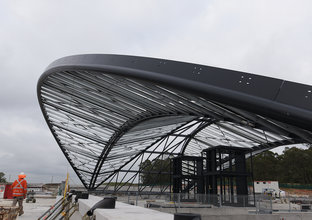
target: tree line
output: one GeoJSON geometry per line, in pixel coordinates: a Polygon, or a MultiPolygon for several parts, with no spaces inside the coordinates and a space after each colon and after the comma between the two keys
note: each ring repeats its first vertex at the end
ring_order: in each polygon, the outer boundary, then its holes
{"type": "Polygon", "coordinates": [[[258,155],[253,158],[253,170],[254,180],[273,180],[278,181],[281,183],[289,183],[308,184],[312,184],[312,148],[310,147],[307,149],[300,149],[295,147],[291,148],[286,147],[282,154],[272,153],[274,152],[268,151],[264,152],[258,155]]]}
{"type": "Polygon", "coordinates": [[[151,160],[147,159],[147,160],[140,164],[141,175],[140,173],[140,182],[144,185],[165,185],[170,183],[170,177],[171,177],[170,173],[170,169],[171,163],[170,158],[162,159],[156,158],[158,159],[151,160]]]}
{"type": "MultiPolygon", "coordinates": [[[[312,184],[312,147],[305,149],[295,148],[297,147],[289,148],[286,147],[282,154],[278,154],[270,151],[266,151],[254,157],[253,158],[253,174],[254,180],[262,181],[266,180],[277,181],[281,183],[312,184]]],[[[169,169],[171,165],[169,157],[165,159],[145,160],[140,166],[141,173],[140,176],[140,183],[148,185],[162,185],[170,183],[170,173],[173,169],[169,169]]],[[[248,159],[247,164],[250,164],[250,159],[248,159]]]]}

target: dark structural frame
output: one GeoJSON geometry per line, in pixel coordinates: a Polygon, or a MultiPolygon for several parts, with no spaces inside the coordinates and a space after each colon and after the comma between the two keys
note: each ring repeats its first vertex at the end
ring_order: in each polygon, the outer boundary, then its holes
{"type": "Polygon", "coordinates": [[[202,156],[181,156],[173,157],[172,162],[172,191],[174,194],[174,200],[195,201],[217,205],[225,205],[240,206],[255,205],[254,186],[249,187],[247,183],[253,183],[252,162],[252,149],[250,148],[235,147],[231,146],[215,146],[202,150],[202,156]],[[248,164],[245,156],[249,157],[248,164]]]}
{"type": "MultiPolygon", "coordinates": [[[[251,150],[245,153],[246,158],[283,145],[303,143],[312,143],[312,86],[247,73],[194,64],[161,59],[137,57],[133,56],[92,54],[71,56],[57,60],[48,67],[39,79],[37,89],[38,99],[45,119],[60,148],[85,187],[89,190],[94,190],[100,186],[105,190],[122,191],[133,191],[168,192],[173,187],[171,182],[162,186],[142,184],[142,175],[152,173],[154,178],[171,174],[173,168],[156,171],[148,171],[142,165],[144,161],[150,161],[170,159],[181,157],[200,157],[205,158],[203,154],[218,146],[225,146],[251,150]]],[[[212,185],[218,176],[212,176],[217,169],[211,172],[205,167],[208,180],[212,185]]],[[[214,164],[226,164],[226,158],[222,156],[214,164]]],[[[227,159],[228,166],[231,160],[227,159]]]]}

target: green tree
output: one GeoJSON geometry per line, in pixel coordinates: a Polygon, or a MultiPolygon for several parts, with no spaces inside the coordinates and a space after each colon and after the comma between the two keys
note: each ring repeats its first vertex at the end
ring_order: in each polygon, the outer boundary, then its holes
{"type": "Polygon", "coordinates": [[[142,163],[140,164],[141,176],[140,174],[141,179],[141,183],[145,185],[164,185],[169,183],[170,181],[170,158],[165,158],[167,159],[155,159],[151,161],[150,160],[146,160],[142,163]]]}
{"type": "Polygon", "coordinates": [[[276,174],[279,166],[279,161],[278,156],[277,154],[270,151],[267,151],[260,154],[253,158],[253,171],[254,179],[257,180],[278,180],[278,178],[276,174]]]}
{"type": "Polygon", "coordinates": [[[285,148],[284,152],[280,155],[269,151],[264,152],[258,155],[253,158],[253,171],[255,180],[277,180],[282,183],[287,183],[312,184],[312,148],[305,149],[301,149],[295,147],[291,148],[285,148]]]}
{"type": "Polygon", "coordinates": [[[306,149],[291,148],[285,150],[282,155],[279,156],[280,160],[280,164],[278,172],[279,176],[279,181],[285,183],[295,183],[308,184],[312,182],[312,163],[311,165],[312,157],[312,148],[306,149]]]}
{"type": "Polygon", "coordinates": [[[0,183],[6,183],[7,182],[5,176],[4,178],[5,174],[2,172],[0,172],[0,183]]]}

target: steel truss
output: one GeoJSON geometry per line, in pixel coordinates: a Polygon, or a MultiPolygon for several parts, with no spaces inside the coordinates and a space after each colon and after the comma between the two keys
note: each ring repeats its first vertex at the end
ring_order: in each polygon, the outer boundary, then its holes
{"type": "MultiPolygon", "coordinates": [[[[50,129],[65,156],[86,188],[92,190],[102,186],[104,190],[123,191],[150,191],[165,192],[169,190],[171,183],[161,186],[141,184],[140,176],[148,171],[141,165],[143,161],[170,158],[178,156],[199,156],[204,149],[221,145],[250,148],[254,155],[279,146],[300,143],[312,143],[311,127],[312,117],[311,98],[312,100],[311,86],[303,85],[240,72],[192,64],[148,58],[111,55],[82,55],[59,59],[50,65],[39,80],[37,89],[40,106],[50,129]]],[[[155,179],[163,175],[170,175],[171,171],[150,171],[155,179]]]]}

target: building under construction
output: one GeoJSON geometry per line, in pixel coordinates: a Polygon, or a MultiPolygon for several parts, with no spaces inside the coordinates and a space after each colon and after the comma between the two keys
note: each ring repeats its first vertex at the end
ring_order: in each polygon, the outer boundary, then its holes
{"type": "Polygon", "coordinates": [[[94,190],[100,187],[114,192],[129,191],[162,193],[171,192],[175,193],[220,195],[218,202],[211,196],[212,203],[236,204],[240,198],[234,200],[234,195],[244,195],[253,194],[247,182],[252,182],[252,156],[279,146],[306,143],[312,143],[312,86],[247,73],[201,65],[161,59],[116,55],[77,55],[58,59],[48,67],[39,80],[37,90],[40,106],[46,121],[60,148],[85,187],[89,190],[94,190]],[[157,170],[153,169],[154,161],[171,161],[157,170]],[[166,176],[168,180],[161,185],[151,184],[166,176]],[[147,175],[154,180],[147,184],[142,181],[147,175]]]}

